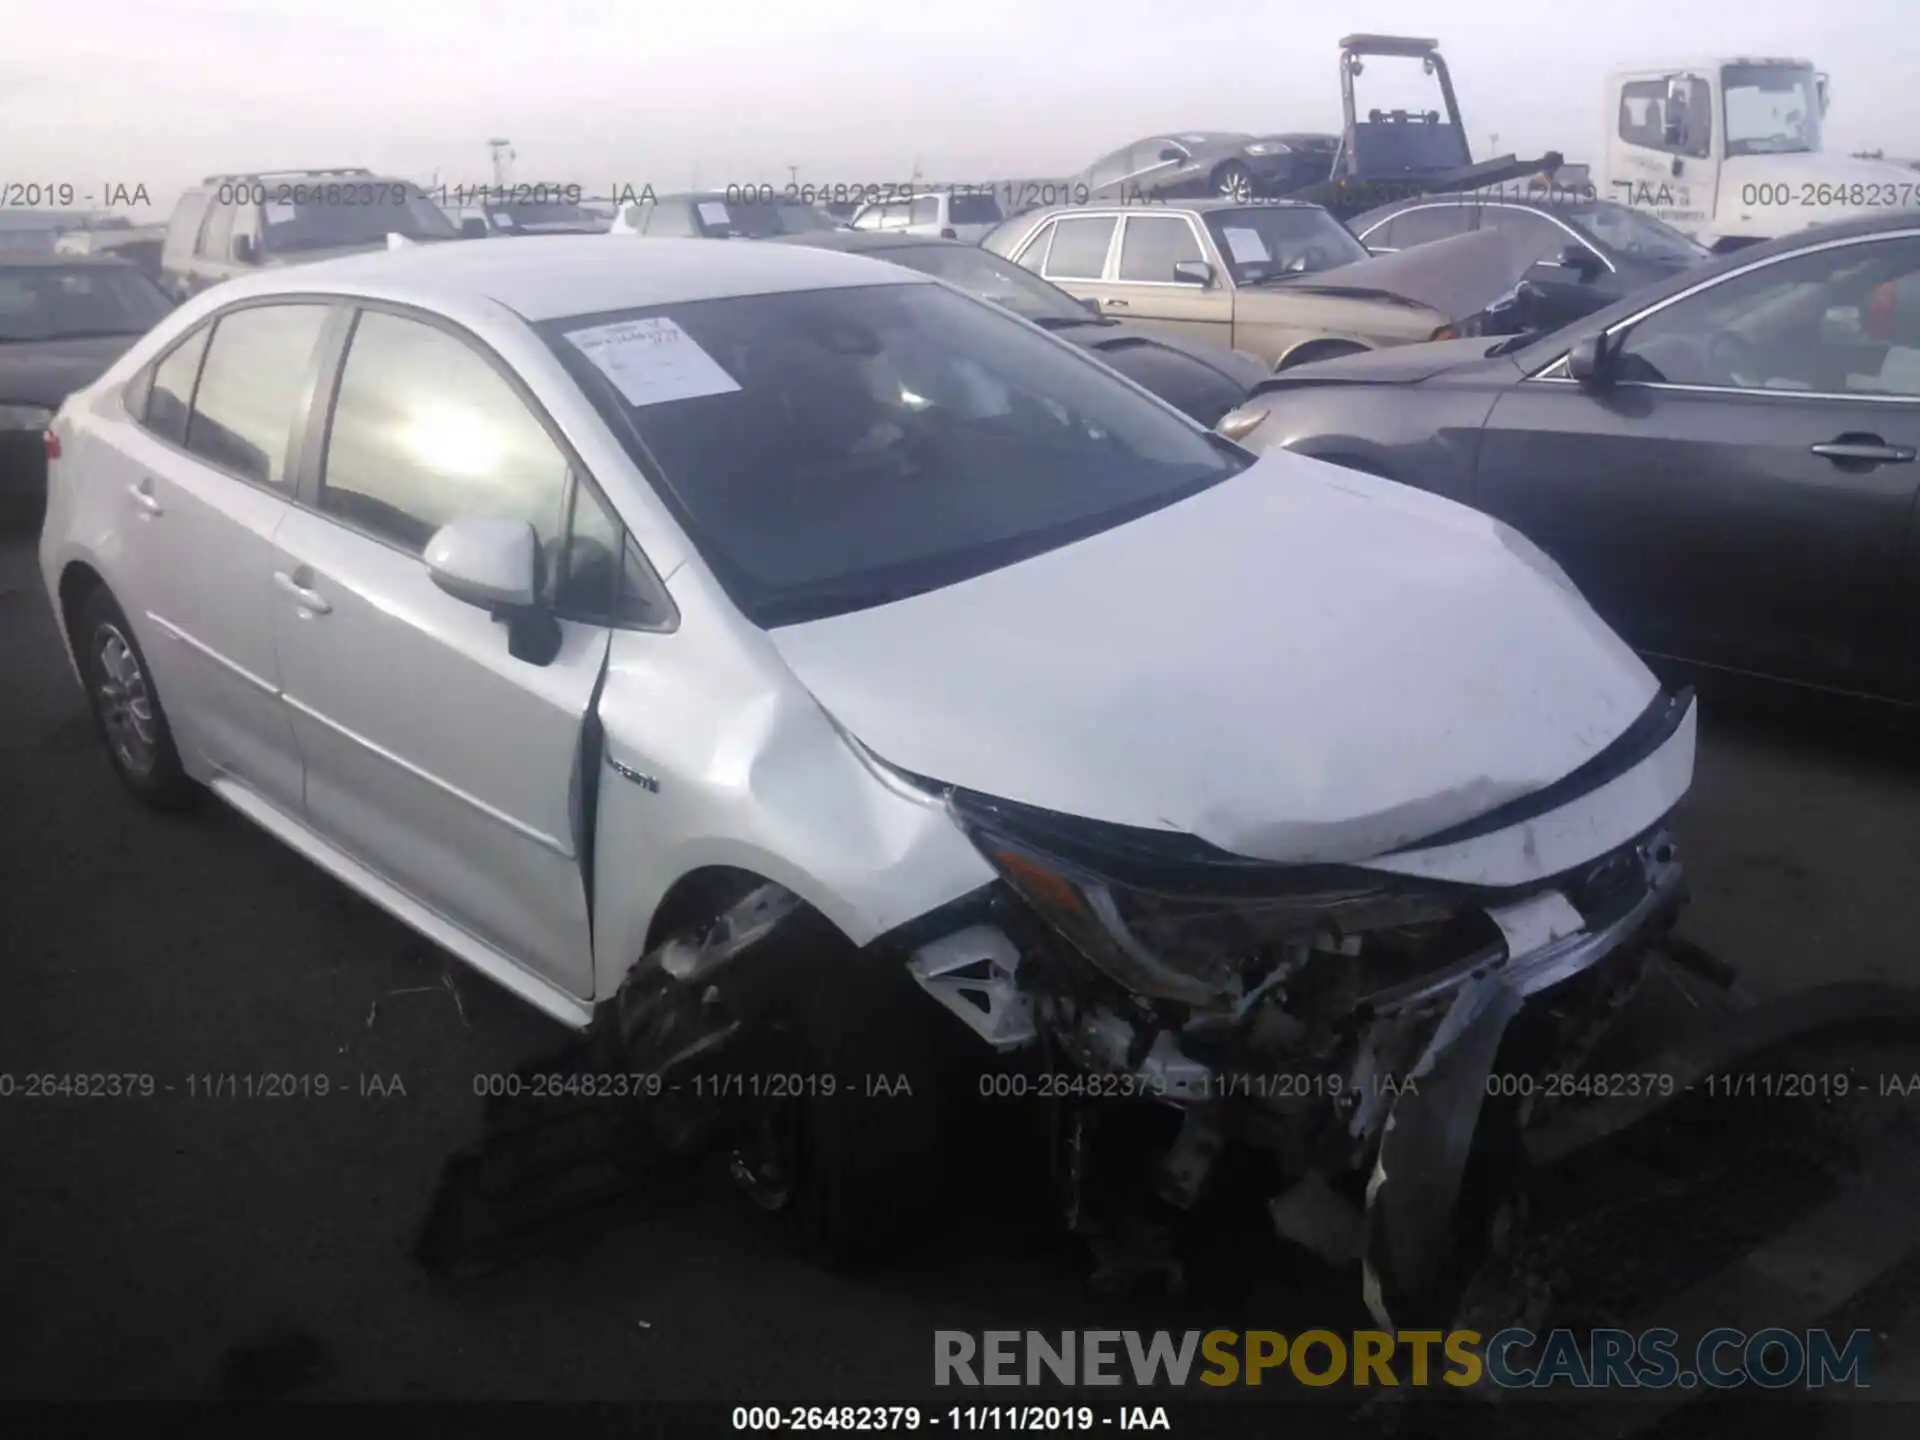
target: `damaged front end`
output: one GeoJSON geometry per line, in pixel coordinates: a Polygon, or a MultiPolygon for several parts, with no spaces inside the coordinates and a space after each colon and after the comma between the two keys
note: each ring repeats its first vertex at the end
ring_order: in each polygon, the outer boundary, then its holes
{"type": "MultiPolygon", "coordinates": [[[[1002,878],[987,918],[914,950],[908,966],[919,983],[1001,1052],[1034,1051],[1096,1079],[1084,1095],[1140,1097],[1173,1109],[1178,1134],[1155,1158],[1153,1190],[1176,1210],[1195,1207],[1227,1150],[1247,1146],[1266,1155],[1281,1184],[1267,1207],[1278,1233],[1334,1261],[1362,1260],[1367,1304],[1381,1325],[1403,1324],[1450,1283],[1468,1162],[1499,1074],[1576,1072],[1638,980],[1682,899],[1681,866],[1663,817],[1572,867],[1499,888],[1344,864],[1282,864],[1236,856],[1191,836],[1088,821],[961,790],[947,792],[954,815],[1002,878]]],[[[1069,1218],[1086,1216],[1085,1114],[1076,1112],[1062,1134],[1069,1218]]]]}

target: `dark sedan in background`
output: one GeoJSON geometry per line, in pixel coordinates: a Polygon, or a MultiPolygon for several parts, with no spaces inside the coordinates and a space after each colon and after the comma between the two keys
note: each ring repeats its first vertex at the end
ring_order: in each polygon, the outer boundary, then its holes
{"type": "Polygon", "coordinates": [[[1082,186],[1087,199],[1102,201],[1124,198],[1193,198],[1216,196],[1244,202],[1256,196],[1274,196],[1328,179],[1339,137],[1314,134],[1259,136],[1236,132],[1179,132],[1142,139],[1102,157],[1067,183],[1077,199],[1082,186]]]}
{"type": "Polygon", "coordinates": [[[96,379],[131,343],[171,310],[171,301],[151,279],[135,268],[113,258],[0,249],[0,513],[10,520],[37,515],[44,501],[46,478],[43,433],[65,396],[96,379]]]}
{"type": "Polygon", "coordinates": [[[1559,563],[1607,621],[1643,652],[1838,690],[1920,704],[1920,463],[1920,219],[1893,215],[1811,230],[1718,258],[1547,337],[1404,347],[1307,366],[1272,379],[1218,427],[1256,450],[1278,445],[1433,491],[1505,520],[1559,563]]]}
{"type": "Polygon", "coordinates": [[[970,244],[910,234],[847,230],[792,236],[789,242],[864,254],[928,274],[1001,306],[1097,355],[1104,363],[1209,427],[1246,398],[1252,387],[1269,373],[1269,366],[1257,356],[1100,315],[1097,305],[1088,305],[1000,256],[970,244]]]}
{"type": "Polygon", "coordinates": [[[1351,230],[1374,254],[1391,253],[1478,230],[1498,230],[1510,237],[1523,262],[1525,295],[1515,308],[1518,329],[1540,331],[1559,328],[1708,260],[1711,252],[1652,216],[1608,200],[1475,193],[1418,197],[1375,208],[1347,222],[1351,230]]]}

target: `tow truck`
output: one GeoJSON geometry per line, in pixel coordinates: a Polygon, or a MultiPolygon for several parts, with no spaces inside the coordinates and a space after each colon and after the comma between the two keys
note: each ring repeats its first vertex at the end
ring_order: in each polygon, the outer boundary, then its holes
{"type": "Polygon", "coordinates": [[[1715,250],[1725,251],[1842,219],[1920,206],[1920,174],[1899,163],[1826,151],[1822,125],[1830,103],[1829,79],[1805,58],[1736,56],[1614,70],[1607,78],[1602,107],[1608,126],[1603,195],[1649,213],[1715,250]]]}
{"type": "Polygon", "coordinates": [[[1351,34],[1340,41],[1340,75],[1344,124],[1328,180],[1296,192],[1292,197],[1320,204],[1344,220],[1376,206],[1417,195],[1478,190],[1541,176],[1552,176],[1564,162],[1558,151],[1523,161],[1511,153],[1475,163],[1449,69],[1435,39],[1376,34],[1351,34]],[[1363,119],[1354,85],[1375,58],[1418,61],[1424,73],[1438,85],[1440,108],[1421,111],[1369,108],[1363,119]]]}

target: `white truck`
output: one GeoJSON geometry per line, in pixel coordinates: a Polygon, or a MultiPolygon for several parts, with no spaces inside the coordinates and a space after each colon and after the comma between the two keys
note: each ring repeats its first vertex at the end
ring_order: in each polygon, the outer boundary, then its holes
{"type": "Polygon", "coordinates": [[[1920,172],[1891,161],[1866,160],[1829,152],[1823,146],[1822,124],[1829,102],[1827,79],[1809,60],[1772,57],[1724,57],[1685,64],[1618,69],[1608,76],[1604,111],[1610,128],[1600,196],[1647,211],[1716,250],[1730,249],[1836,220],[1920,206],[1920,172]]]}

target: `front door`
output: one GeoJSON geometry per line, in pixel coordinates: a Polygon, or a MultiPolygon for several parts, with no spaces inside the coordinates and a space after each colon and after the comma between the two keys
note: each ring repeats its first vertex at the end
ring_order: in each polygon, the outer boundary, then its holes
{"type": "Polygon", "coordinates": [[[368,308],[360,313],[345,355],[311,510],[297,510],[279,530],[274,618],[287,704],[307,762],[306,809],[310,824],[384,879],[492,948],[582,1000],[592,997],[591,941],[582,868],[579,759],[583,725],[609,644],[609,628],[563,621],[560,652],[545,666],[510,656],[505,625],[436,587],[421,556],[430,536],[451,520],[487,516],[531,523],[549,557],[558,555],[570,489],[570,459],[530,402],[467,336],[409,317],[368,308]]]}
{"type": "Polygon", "coordinates": [[[1905,566],[1920,476],[1920,322],[1905,336],[1873,335],[1856,324],[1884,283],[1920,270],[1920,237],[1855,239],[1739,272],[1615,330],[1615,382],[1598,388],[1546,376],[1521,383],[1500,399],[1486,423],[1475,503],[1519,528],[1561,562],[1600,612],[1640,648],[1721,665],[1877,693],[1901,693],[1916,679],[1905,566]]]}

